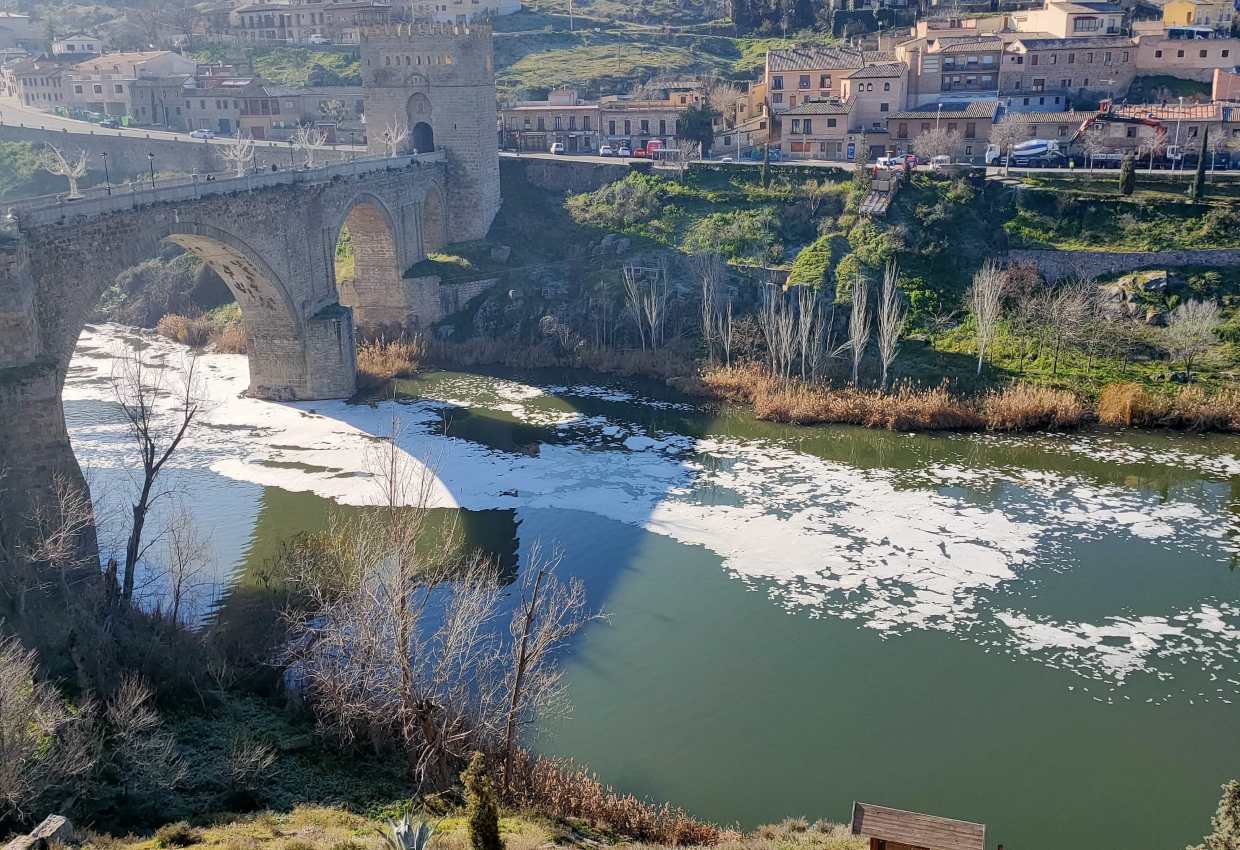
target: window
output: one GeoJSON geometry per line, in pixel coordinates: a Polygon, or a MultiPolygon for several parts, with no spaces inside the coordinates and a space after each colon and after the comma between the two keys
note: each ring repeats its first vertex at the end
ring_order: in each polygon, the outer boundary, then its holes
{"type": "Polygon", "coordinates": [[[879,111],[884,113],[889,111],[889,103],[884,102],[880,104],[879,111]]]}
{"type": "Polygon", "coordinates": [[[1127,63],[1129,60],[1129,51],[1125,50],[1126,51],[1122,51],[1121,58],[1121,63],[1127,63]]]}
{"type": "Polygon", "coordinates": [[[794,133],[801,133],[801,120],[794,118],[791,123],[792,123],[791,132],[794,133]]]}
{"type": "Polygon", "coordinates": [[[777,90],[782,90],[784,86],[783,85],[783,76],[775,76],[772,80],[772,89],[777,90]]]}
{"type": "Polygon", "coordinates": [[[1068,127],[1065,125],[1059,125],[1057,129],[1057,135],[1060,137],[1064,137],[1067,135],[1068,127]]]}
{"type": "Polygon", "coordinates": [[[1126,130],[1126,138],[1136,138],[1137,133],[1135,127],[1127,127],[1126,130]]]}
{"type": "Polygon", "coordinates": [[[1033,54],[1030,62],[1031,66],[1037,66],[1039,63],[1039,55],[1033,54]]]}
{"type": "Polygon", "coordinates": [[[897,134],[897,138],[902,139],[908,139],[908,126],[907,122],[900,122],[898,125],[897,134]]]}
{"type": "Polygon", "coordinates": [[[543,132],[546,128],[545,123],[545,118],[541,116],[537,118],[537,129],[543,132]]]}
{"type": "Polygon", "coordinates": [[[922,122],[921,127],[921,133],[929,133],[931,126],[929,122],[922,122]]]}
{"type": "Polygon", "coordinates": [[[588,131],[592,130],[591,123],[591,118],[588,116],[583,116],[582,122],[582,126],[583,130],[588,131]]]}
{"type": "Polygon", "coordinates": [[[808,135],[812,133],[812,119],[806,118],[803,122],[803,132],[808,135]]]}
{"type": "Polygon", "coordinates": [[[96,83],[93,87],[93,93],[102,95],[103,92],[102,85],[96,83]]]}
{"type": "Polygon", "coordinates": [[[531,120],[527,115],[524,119],[523,125],[525,129],[531,129],[531,120]]]}
{"type": "Polygon", "coordinates": [[[1203,49],[1199,51],[1199,57],[1205,59],[1203,58],[1207,58],[1208,52],[1207,50],[1203,49]]]}
{"type": "Polygon", "coordinates": [[[873,91],[873,83],[866,83],[865,86],[866,91],[869,92],[873,91]]]}
{"type": "Polygon", "coordinates": [[[83,93],[83,87],[80,85],[74,85],[74,93],[79,95],[83,93]]]}
{"type": "Polygon", "coordinates": [[[800,75],[799,80],[799,89],[810,89],[810,75],[800,75]]]}
{"type": "Polygon", "coordinates": [[[1093,62],[1094,56],[1093,52],[1086,52],[1086,64],[1092,64],[1093,62]]]}
{"type": "Polygon", "coordinates": [[[831,128],[835,128],[837,125],[837,118],[827,118],[827,127],[831,128]]]}
{"type": "Polygon", "coordinates": [[[888,92],[891,90],[891,86],[890,82],[884,82],[883,87],[884,92],[888,92]]]}
{"type": "Polygon", "coordinates": [[[1155,58],[1162,58],[1163,56],[1163,52],[1160,48],[1159,50],[1155,50],[1155,58]]]}
{"type": "Polygon", "coordinates": [[[645,135],[649,134],[649,119],[640,119],[640,130],[641,134],[645,135]]]}
{"type": "Polygon", "coordinates": [[[576,130],[576,116],[569,116],[568,123],[568,130],[576,130]]]}
{"type": "Polygon", "coordinates": [[[1179,49],[1181,50],[1177,50],[1177,58],[1184,58],[1185,54],[1184,49],[1179,49]]]}
{"type": "Polygon", "coordinates": [[[778,104],[783,103],[783,98],[782,93],[777,92],[772,95],[772,102],[778,104]]]}
{"type": "Polygon", "coordinates": [[[966,122],[964,137],[967,139],[971,139],[976,138],[976,122],[966,122]]]}
{"type": "Polygon", "coordinates": [[[608,125],[608,129],[609,135],[614,136],[616,135],[616,124],[615,120],[610,120],[608,125]]]}
{"type": "Polygon", "coordinates": [[[1198,126],[1190,126],[1188,129],[1188,138],[1196,138],[1198,134],[1198,126]]]}
{"type": "Polygon", "coordinates": [[[830,89],[832,85],[831,76],[826,74],[820,75],[819,86],[820,89],[830,89]]]}
{"type": "Polygon", "coordinates": [[[1067,56],[1067,64],[1075,64],[1075,52],[1070,52],[1067,56]]]}
{"type": "Polygon", "coordinates": [[[1053,65],[1057,64],[1058,54],[1052,54],[1050,57],[1050,64],[1053,65]]]}
{"type": "Polygon", "coordinates": [[[1111,51],[1106,51],[1104,55],[1104,65],[1110,65],[1112,60],[1112,55],[1111,51]]]}
{"type": "Polygon", "coordinates": [[[1221,57],[1224,58],[1228,58],[1230,53],[1230,49],[1222,49],[1221,52],[1221,57]]]}
{"type": "Polygon", "coordinates": [[[659,124],[659,135],[667,135],[666,123],[666,119],[660,119],[659,124]]]}
{"type": "Polygon", "coordinates": [[[965,156],[969,157],[973,156],[973,146],[968,144],[965,148],[965,156]]]}
{"type": "Polygon", "coordinates": [[[623,123],[624,128],[624,132],[626,136],[631,134],[631,120],[625,119],[623,123]]]}

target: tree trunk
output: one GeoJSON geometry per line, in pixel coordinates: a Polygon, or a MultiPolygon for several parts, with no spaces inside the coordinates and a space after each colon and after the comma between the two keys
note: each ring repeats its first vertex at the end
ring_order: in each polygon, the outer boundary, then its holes
{"type": "Polygon", "coordinates": [[[131,601],[135,583],[136,564],[141,550],[141,539],[145,521],[149,507],[150,492],[153,482],[152,476],[147,475],[138,502],[132,506],[132,512],[133,522],[127,544],[122,593],[122,598],[127,602],[131,601]]]}

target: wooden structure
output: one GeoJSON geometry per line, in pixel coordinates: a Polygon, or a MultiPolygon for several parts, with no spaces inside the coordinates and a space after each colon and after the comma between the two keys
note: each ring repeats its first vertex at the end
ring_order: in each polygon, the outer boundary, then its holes
{"type": "Polygon", "coordinates": [[[976,823],[897,809],[869,803],[854,802],[852,813],[851,830],[853,834],[868,837],[870,850],[985,850],[985,825],[976,823]]]}
{"type": "Polygon", "coordinates": [[[903,172],[892,169],[876,169],[871,182],[870,190],[862,200],[859,210],[860,214],[871,217],[880,217],[885,215],[902,180],[903,172]]]}

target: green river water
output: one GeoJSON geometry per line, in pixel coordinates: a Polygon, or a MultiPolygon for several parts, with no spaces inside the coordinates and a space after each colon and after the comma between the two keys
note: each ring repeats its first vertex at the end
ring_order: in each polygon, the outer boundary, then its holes
{"type": "MultiPolygon", "coordinates": [[[[282,540],[366,499],[360,442],[397,417],[405,428],[402,444],[414,457],[432,457],[451,496],[470,540],[516,570],[536,541],[564,550],[563,571],[584,578],[592,604],[611,615],[580,634],[565,659],[572,713],[547,721],[530,743],[547,752],[574,757],[623,790],[680,804],[698,816],[748,827],[790,816],[846,820],[855,799],[986,822],[990,844],[1014,848],[1180,848],[1205,832],[1222,781],[1239,775],[1240,611],[1235,563],[1240,527],[1240,439],[1166,434],[916,435],[843,428],[795,428],[757,422],[741,410],[696,406],[658,386],[577,374],[434,375],[400,386],[404,399],[373,405],[269,405],[235,398],[245,360],[213,355],[211,378],[221,400],[170,474],[213,543],[212,580],[202,616],[243,620],[245,596],[282,540]]],[[[85,334],[66,389],[66,414],[77,451],[99,501],[126,488],[123,431],[99,381],[112,328],[85,334]]]]}

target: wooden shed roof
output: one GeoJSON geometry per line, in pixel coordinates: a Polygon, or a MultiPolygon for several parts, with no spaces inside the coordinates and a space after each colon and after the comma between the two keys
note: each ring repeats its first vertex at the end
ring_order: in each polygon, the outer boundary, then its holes
{"type": "Polygon", "coordinates": [[[932,850],[985,850],[985,825],[976,823],[897,809],[870,803],[854,802],[852,816],[852,833],[932,850]]]}

